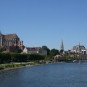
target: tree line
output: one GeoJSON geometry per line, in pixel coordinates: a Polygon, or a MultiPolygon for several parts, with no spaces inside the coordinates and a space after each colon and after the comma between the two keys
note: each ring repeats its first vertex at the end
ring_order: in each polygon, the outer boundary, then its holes
{"type": "Polygon", "coordinates": [[[0,64],[14,62],[25,62],[39,60],[44,60],[45,58],[45,56],[41,54],[27,54],[13,53],[0,53],[0,64]]]}
{"type": "Polygon", "coordinates": [[[25,62],[35,60],[42,60],[46,59],[50,60],[52,58],[53,60],[53,57],[57,54],[59,54],[59,50],[55,49],[54,48],[50,50],[47,46],[42,46],[42,49],[47,50],[47,56],[45,56],[41,54],[19,54],[22,52],[21,49],[18,49],[17,52],[11,53],[3,53],[3,49],[0,49],[0,63],[4,63],[17,62],[25,62]]]}

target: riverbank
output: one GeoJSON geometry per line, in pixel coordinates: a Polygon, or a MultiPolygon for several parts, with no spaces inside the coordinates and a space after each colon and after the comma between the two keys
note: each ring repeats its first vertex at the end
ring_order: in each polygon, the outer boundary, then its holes
{"type": "Polygon", "coordinates": [[[43,62],[37,62],[33,61],[35,62],[20,62],[22,63],[18,62],[10,63],[4,64],[0,64],[0,71],[2,71],[14,69],[20,68],[33,66],[46,64],[57,63],[65,63],[63,62],[47,62],[49,61],[43,62]]]}
{"type": "Polygon", "coordinates": [[[20,63],[12,63],[4,64],[0,64],[0,71],[4,71],[7,70],[20,68],[32,66],[39,65],[43,64],[44,63],[40,63],[28,62],[24,62],[20,63]]]}

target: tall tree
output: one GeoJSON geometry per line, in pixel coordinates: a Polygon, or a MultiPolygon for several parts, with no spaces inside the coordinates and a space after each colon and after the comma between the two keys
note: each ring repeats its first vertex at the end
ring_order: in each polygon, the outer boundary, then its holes
{"type": "Polygon", "coordinates": [[[43,48],[41,49],[47,50],[47,55],[50,55],[50,49],[46,46],[45,45],[41,47],[43,48]]]}
{"type": "Polygon", "coordinates": [[[50,55],[55,56],[57,54],[59,54],[59,50],[53,48],[52,50],[51,48],[50,55]]]}

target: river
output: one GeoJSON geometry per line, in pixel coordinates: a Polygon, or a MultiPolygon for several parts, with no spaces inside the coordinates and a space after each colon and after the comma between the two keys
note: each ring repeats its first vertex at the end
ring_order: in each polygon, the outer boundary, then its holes
{"type": "Polygon", "coordinates": [[[33,66],[21,68],[13,69],[14,70],[1,71],[0,74],[0,87],[87,87],[87,63],[80,63],[82,64],[76,63],[56,63],[54,64],[49,64],[43,65],[33,66]]]}

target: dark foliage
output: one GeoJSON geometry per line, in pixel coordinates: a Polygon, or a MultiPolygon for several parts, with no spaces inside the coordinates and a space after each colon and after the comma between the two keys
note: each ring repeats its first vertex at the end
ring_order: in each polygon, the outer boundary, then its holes
{"type": "Polygon", "coordinates": [[[13,53],[0,53],[0,64],[4,63],[17,62],[26,62],[32,60],[44,60],[45,58],[45,56],[41,54],[27,54],[13,53]]]}

